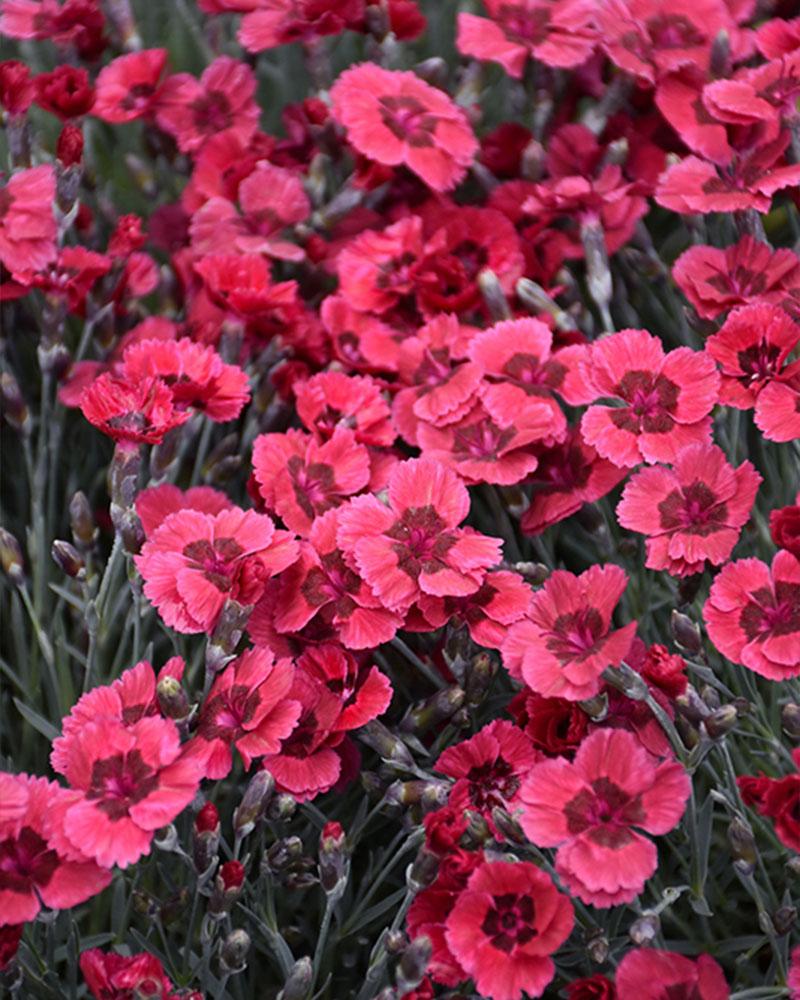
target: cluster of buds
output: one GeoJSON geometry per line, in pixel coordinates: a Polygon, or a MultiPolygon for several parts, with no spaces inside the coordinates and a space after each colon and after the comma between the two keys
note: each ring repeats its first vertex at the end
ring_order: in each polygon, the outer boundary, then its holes
{"type": "Polygon", "coordinates": [[[292,836],[276,840],[264,853],[261,863],[261,871],[287,888],[295,890],[306,889],[316,884],[318,880],[313,871],[317,866],[314,860],[305,854],[302,841],[299,837],[292,836]]]}

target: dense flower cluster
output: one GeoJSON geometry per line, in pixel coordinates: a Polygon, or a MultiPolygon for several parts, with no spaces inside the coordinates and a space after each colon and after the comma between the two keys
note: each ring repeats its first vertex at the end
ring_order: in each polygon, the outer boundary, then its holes
{"type": "Polygon", "coordinates": [[[572,1000],[724,1000],[730,995],[800,997],[800,946],[795,946],[800,809],[800,734],[800,256],[800,22],[788,3],[730,0],[487,0],[479,7],[405,0],[204,0],[175,6],[205,62],[191,73],[127,0],[0,0],[0,32],[45,60],[0,62],[0,97],[11,168],[0,191],[0,294],[12,320],[2,361],[2,407],[30,482],[2,502],[28,529],[32,582],[18,541],[3,529],[0,550],[14,609],[9,632],[33,628],[30,674],[12,634],[0,665],[15,689],[0,705],[31,725],[0,771],[0,967],[26,978],[64,961],[98,1000],[228,997],[228,980],[269,958],[270,996],[426,1000],[439,996],[514,1000],[558,993],[572,1000]],[[282,107],[283,127],[266,129],[265,81],[275,88],[293,57],[304,60],[302,99],[282,107]],[[461,67],[414,59],[404,41],[424,45],[428,13],[450,31],[461,67]],[[114,922],[75,959],[84,904],[113,885],[95,913],[114,922]],[[713,879],[718,914],[740,883],[753,920],[710,927],[713,879]],[[33,766],[28,735],[50,740],[49,765],[33,766]],[[52,911],[76,908],[58,949],[52,911]],[[294,901],[315,886],[324,897],[320,914],[294,901]],[[123,169],[140,188],[133,199],[114,189],[123,169]],[[42,404],[33,421],[25,397],[38,393],[42,404]],[[103,162],[118,141],[124,166],[103,162]],[[148,925],[126,937],[134,913],[148,925]],[[499,101],[516,120],[496,120],[499,101]]]}

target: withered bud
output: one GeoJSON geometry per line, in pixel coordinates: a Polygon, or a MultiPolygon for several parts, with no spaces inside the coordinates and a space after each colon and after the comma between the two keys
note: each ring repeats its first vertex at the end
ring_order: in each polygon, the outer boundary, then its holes
{"type": "Polygon", "coordinates": [[[281,793],[272,798],[267,809],[267,814],[270,819],[276,821],[287,821],[294,815],[297,809],[297,802],[295,798],[288,793],[281,793]]]}
{"type": "Polygon", "coordinates": [[[781,713],[781,725],[786,734],[795,739],[800,738],[800,705],[790,702],[783,706],[781,713]]]}
{"type": "Polygon", "coordinates": [[[264,770],[260,770],[254,774],[250,780],[240,803],[234,812],[233,823],[236,837],[240,840],[249,835],[263,816],[272,798],[275,788],[275,782],[271,772],[264,770]]]}
{"type": "Polygon", "coordinates": [[[85,575],[85,566],[84,561],[77,549],[67,541],[57,539],[52,543],[51,554],[54,561],[68,577],[82,579],[85,575]]]}
{"type": "Polygon", "coordinates": [[[674,609],[671,615],[671,630],[674,639],[679,648],[691,655],[696,655],[702,649],[702,639],[699,627],[686,615],[674,609]]]}
{"type": "Polygon", "coordinates": [[[686,719],[696,727],[711,714],[708,707],[691,684],[686,687],[685,692],[677,697],[674,702],[678,715],[686,719]]]}
{"type": "MultiPolygon", "coordinates": [[[[581,241],[583,245],[586,267],[587,284],[590,296],[603,314],[604,321],[607,320],[607,310],[612,297],[612,280],[606,247],[604,229],[599,219],[595,218],[583,223],[580,228],[581,241]]],[[[607,321],[605,328],[609,328],[607,321]]]]}
{"type": "Polygon", "coordinates": [[[734,817],[727,830],[727,834],[731,855],[735,863],[739,863],[741,870],[753,872],[757,861],[757,851],[755,839],[751,828],[744,820],[738,817],[734,817]]]}
{"type": "Polygon", "coordinates": [[[404,951],[398,964],[396,975],[397,992],[401,997],[414,988],[422,981],[431,958],[433,948],[431,940],[425,935],[420,935],[414,939],[404,951]]]}
{"type": "Polygon", "coordinates": [[[729,704],[723,706],[712,713],[704,722],[705,728],[710,738],[716,740],[721,738],[731,731],[737,722],[738,714],[734,705],[729,704]]]}
{"type": "Polygon", "coordinates": [[[778,936],[784,936],[790,932],[795,925],[798,912],[795,906],[785,905],[778,908],[772,915],[772,923],[778,936]]]}
{"type": "Polygon", "coordinates": [[[16,538],[4,528],[0,528],[0,564],[11,581],[15,586],[20,587],[24,582],[24,565],[22,551],[16,538]]]}
{"type": "Polygon", "coordinates": [[[0,400],[3,414],[10,425],[23,434],[27,435],[31,432],[32,423],[29,410],[16,379],[10,372],[1,372],[0,377],[0,400]]]}
{"type": "Polygon", "coordinates": [[[465,693],[460,687],[454,685],[437,692],[429,698],[412,707],[398,726],[401,732],[424,732],[447,719],[464,705],[465,693]]]}
{"type": "Polygon", "coordinates": [[[251,938],[244,929],[236,929],[229,933],[222,943],[220,951],[220,964],[224,973],[233,974],[241,973],[246,967],[246,961],[251,945],[251,938]]]}
{"type": "Polygon", "coordinates": [[[184,719],[188,716],[190,708],[188,697],[179,680],[173,676],[165,675],[157,682],[156,693],[157,699],[160,710],[165,717],[178,721],[184,719]]]}
{"type": "Polygon", "coordinates": [[[94,521],[91,508],[85,494],[81,491],[77,491],[72,497],[69,504],[70,525],[74,543],[79,550],[86,552],[93,547],[98,534],[98,530],[94,521]]]}
{"type": "Polygon", "coordinates": [[[594,963],[600,965],[605,963],[608,957],[609,951],[609,941],[602,931],[598,930],[589,937],[586,942],[586,949],[590,959],[594,963]]]}
{"type": "Polygon", "coordinates": [[[431,780],[416,779],[408,781],[394,781],[386,791],[385,796],[388,803],[403,807],[419,804],[427,804],[426,812],[445,804],[451,787],[450,782],[431,780]]]}
{"type": "Polygon", "coordinates": [[[426,848],[422,847],[414,861],[407,869],[406,874],[407,885],[412,892],[416,893],[433,883],[439,868],[439,858],[426,848]]]}
{"type": "Polygon", "coordinates": [[[176,828],[172,823],[155,831],[153,842],[158,849],[168,852],[175,851],[179,846],[179,841],[176,828]]]}
{"type": "Polygon", "coordinates": [[[629,936],[632,942],[638,946],[644,946],[652,944],[660,930],[660,920],[657,914],[650,911],[646,911],[632,923],[629,929],[629,936]]]}
{"type": "Polygon", "coordinates": [[[488,652],[484,651],[472,657],[469,663],[466,675],[465,691],[467,704],[472,707],[480,705],[487,693],[498,670],[498,660],[488,652]]]}
{"type": "Polygon", "coordinates": [[[492,818],[496,828],[503,838],[513,843],[521,845],[528,844],[529,842],[519,822],[506,810],[496,805],[492,810],[492,818]]]}
{"type": "Polygon", "coordinates": [[[511,312],[508,302],[495,272],[487,267],[478,273],[478,285],[488,312],[494,322],[511,319],[511,312]]]}
{"type": "Polygon", "coordinates": [[[373,720],[360,728],[356,733],[363,742],[377,753],[384,761],[398,764],[405,767],[414,766],[413,758],[405,744],[382,723],[377,720],[373,720]]]}
{"type": "Polygon", "coordinates": [[[295,962],[288,975],[283,988],[278,995],[277,1000],[306,1000],[313,981],[313,968],[311,958],[304,957],[295,962]]]}

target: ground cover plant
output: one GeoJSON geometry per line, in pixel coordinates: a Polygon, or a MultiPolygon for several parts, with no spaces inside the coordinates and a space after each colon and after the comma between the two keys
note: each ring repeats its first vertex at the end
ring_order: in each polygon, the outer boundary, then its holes
{"type": "Polygon", "coordinates": [[[21,1000],[247,1000],[524,1000],[799,1000],[800,986],[800,9],[789,0],[0,0],[2,144],[0,211],[2,474],[0,481],[0,993],[21,1000]]]}

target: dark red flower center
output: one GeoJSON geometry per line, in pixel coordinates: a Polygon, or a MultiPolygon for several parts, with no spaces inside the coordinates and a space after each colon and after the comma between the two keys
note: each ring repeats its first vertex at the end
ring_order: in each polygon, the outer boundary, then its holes
{"type": "Polygon", "coordinates": [[[27,826],[22,828],[18,836],[0,842],[0,891],[8,890],[19,893],[30,892],[34,885],[46,887],[59,863],[57,851],[48,848],[47,842],[33,829],[27,826]]]}
{"type": "Polygon", "coordinates": [[[121,107],[127,111],[140,111],[147,108],[155,91],[154,85],[150,83],[142,82],[132,86],[120,103],[121,107]]]}
{"type": "Polygon", "coordinates": [[[739,623],[749,640],[763,641],[768,638],[800,633],[800,585],[782,581],[775,583],[774,593],[769,587],[760,588],[750,594],[750,599],[741,612],[739,623]]]}
{"type": "Polygon", "coordinates": [[[757,381],[771,378],[777,373],[781,354],[779,347],[769,343],[759,342],[737,353],[737,358],[740,370],[753,381],[757,381]]]}
{"type": "Polygon", "coordinates": [[[707,484],[697,481],[686,488],[673,490],[658,505],[661,527],[668,531],[680,530],[704,537],[717,531],[726,524],[727,510],[726,504],[718,502],[715,494],[707,484]]]}
{"type": "Polygon", "coordinates": [[[501,756],[494,760],[474,765],[465,776],[469,784],[469,798],[477,810],[488,813],[493,806],[506,806],[518,790],[520,779],[510,764],[501,756]]]}
{"type": "Polygon", "coordinates": [[[546,645],[549,651],[563,664],[581,659],[591,654],[594,650],[598,641],[605,633],[602,617],[597,609],[590,606],[577,611],[561,614],[554,622],[551,631],[547,634],[546,645]]]}
{"type": "Polygon", "coordinates": [[[639,796],[632,796],[605,776],[595,780],[563,807],[569,833],[576,835],[586,832],[590,839],[601,846],[618,849],[631,841],[632,835],[629,828],[642,822],[646,816],[639,796]]]}
{"type": "Polygon", "coordinates": [[[542,42],[547,38],[550,21],[550,12],[543,6],[539,6],[534,9],[529,9],[526,5],[517,3],[509,3],[500,5],[495,18],[508,36],[515,41],[536,45],[542,42]]]}
{"type": "Polygon", "coordinates": [[[386,534],[396,542],[391,546],[398,559],[398,568],[415,580],[421,572],[432,573],[441,570],[444,565],[444,557],[455,542],[451,533],[445,531],[445,524],[431,504],[423,507],[407,509],[386,534]]]}
{"type": "Polygon", "coordinates": [[[90,786],[86,793],[86,799],[99,799],[98,806],[111,820],[116,821],[127,815],[129,807],[143,799],[159,786],[156,772],[143,760],[140,750],[134,749],[125,754],[121,753],[94,762],[91,774],[90,786]]]}
{"type": "Polygon", "coordinates": [[[627,403],[627,407],[611,410],[610,417],[616,427],[635,433],[665,433],[670,431],[674,425],[672,414],[676,408],[680,392],[679,387],[663,375],[657,375],[644,371],[629,371],[617,385],[617,395],[627,403]]]}
{"type": "Polygon", "coordinates": [[[386,95],[378,99],[381,118],[384,124],[397,138],[417,147],[429,147],[434,145],[433,132],[438,120],[420,100],[410,96],[400,96],[386,95]]]}
{"type": "Polygon", "coordinates": [[[313,463],[306,465],[300,456],[295,455],[288,460],[287,467],[292,483],[294,494],[298,505],[308,517],[312,519],[335,505],[332,499],[332,495],[335,489],[335,475],[332,467],[324,463],[313,463]]]}
{"type": "Polygon", "coordinates": [[[480,928],[493,946],[499,950],[509,953],[518,945],[524,945],[539,934],[534,925],[536,915],[534,902],[531,896],[511,893],[492,897],[492,908],[488,910],[480,928]]]}
{"type": "Polygon", "coordinates": [[[646,23],[648,32],[653,43],[654,48],[658,50],[669,49],[679,49],[702,45],[706,42],[706,37],[691,20],[684,15],[664,13],[649,19],[646,23]]]}
{"type": "Polygon", "coordinates": [[[185,546],[183,553],[191,568],[202,572],[204,577],[222,592],[227,592],[231,590],[238,570],[237,561],[244,551],[234,538],[219,538],[211,542],[204,539],[189,543],[185,546]]]}
{"type": "Polygon", "coordinates": [[[513,427],[504,429],[495,424],[491,419],[487,419],[458,429],[454,432],[453,453],[461,459],[470,458],[487,461],[497,460],[501,453],[512,442],[516,435],[516,431],[513,427]]]}
{"type": "Polygon", "coordinates": [[[230,127],[233,122],[233,116],[229,99],[222,91],[211,90],[200,97],[192,103],[191,108],[194,125],[201,133],[214,134],[230,127]]]}

